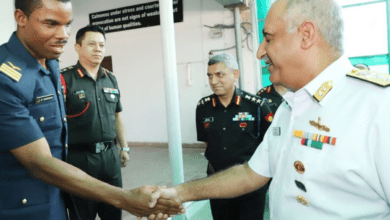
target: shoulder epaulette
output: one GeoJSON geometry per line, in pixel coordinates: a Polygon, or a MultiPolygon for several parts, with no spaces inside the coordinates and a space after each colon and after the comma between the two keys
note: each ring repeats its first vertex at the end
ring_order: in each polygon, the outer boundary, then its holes
{"type": "Polygon", "coordinates": [[[59,71],[62,73],[65,72],[69,70],[71,70],[75,67],[73,66],[68,66],[70,67],[63,68],[59,71]]]}
{"type": "Polygon", "coordinates": [[[211,99],[211,96],[207,96],[209,97],[205,97],[200,100],[197,105],[199,106],[202,105],[206,104],[206,103],[211,101],[212,97],[211,99]]]}
{"type": "Polygon", "coordinates": [[[14,81],[19,82],[22,76],[21,72],[22,70],[20,67],[16,66],[10,61],[5,61],[5,62],[1,64],[0,69],[1,72],[9,77],[14,80],[14,81]]]}
{"type": "Polygon", "coordinates": [[[390,85],[390,75],[376,72],[369,70],[364,70],[354,69],[348,73],[347,76],[363,80],[364,81],[368,82],[384,87],[386,87],[390,85]]]}
{"type": "Polygon", "coordinates": [[[243,93],[242,95],[244,99],[256,104],[260,104],[262,101],[260,97],[252,95],[248,93],[243,93]]]}

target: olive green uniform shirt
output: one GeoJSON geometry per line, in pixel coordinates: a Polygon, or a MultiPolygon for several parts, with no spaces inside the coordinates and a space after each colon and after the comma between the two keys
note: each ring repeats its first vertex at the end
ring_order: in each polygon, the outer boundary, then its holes
{"type": "Polygon", "coordinates": [[[77,144],[101,142],[114,140],[116,136],[115,127],[116,118],[115,113],[123,111],[120,100],[120,95],[115,75],[100,66],[96,82],[90,75],[78,62],[76,65],[66,68],[61,71],[66,83],[66,111],[68,120],[69,134],[69,145],[77,144]]]}

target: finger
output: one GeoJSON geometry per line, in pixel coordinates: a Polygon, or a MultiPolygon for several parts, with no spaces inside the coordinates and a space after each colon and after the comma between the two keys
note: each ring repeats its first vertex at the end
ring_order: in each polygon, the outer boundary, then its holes
{"type": "Polygon", "coordinates": [[[156,216],[155,214],[151,214],[148,218],[148,220],[154,220],[156,216]]]}
{"type": "Polygon", "coordinates": [[[156,191],[151,194],[152,201],[148,204],[150,208],[152,208],[156,205],[157,201],[161,194],[161,191],[159,190],[156,191]]]}

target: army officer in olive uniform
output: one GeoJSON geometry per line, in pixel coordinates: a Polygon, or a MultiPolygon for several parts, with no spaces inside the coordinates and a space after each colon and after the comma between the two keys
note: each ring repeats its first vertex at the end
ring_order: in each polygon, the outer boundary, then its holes
{"type": "MultiPolygon", "coordinates": [[[[210,86],[214,94],[203,98],[199,101],[196,113],[196,120],[198,140],[208,143],[205,155],[209,162],[207,174],[210,175],[234,165],[246,163],[250,158],[259,144],[272,119],[273,114],[268,106],[263,100],[256,96],[236,88],[234,84],[238,80],[239,74],[237,62],[233,56],[227,53],[223,53],[212,57],[209,61],[208,74],[210,86]]],[[[268,185],[250,194],[233,199],[225,200],[210,200],[213,217],[216,220],[223,219],[225,220],[230,219],[234,220],[241,219],[262,219],[264,210],[265,200],[265,195],[268,185]]]]}
{"type": "MultiPolygon", "coordinates": [[[[69,162],[83,170],[95,178],[116,186],[122,187],[121,168],[121,158],[123,168],[129,159],[127,143],[124,126],[121,115],[122,108],[120,100],[120,94],[115,76],[111,72],[100,66],[104,56],[105,48],[105,33],[99,26],[88,26],[79,30],[76,35],[76,42],[75,49],[79,56],[79,61],[76,65],[66,68],[61,71],[65,82],[64,89],[66,86],[66,109],[69,127],[69,162]],[[122,147],[119,156],[116,144],[116,139],[122,147]]],[[[78,212],[82,219],[95,219],[97,214],[104,220],[117,220],[121,219],[121,210],[107,204],[94,202],[80,198],[74,197],[78,212]]],[[[74,220],[75,213],[70,209],[70,217],[74,220]]]]}
{"type": "Polygon", "coordinates": [[[266,87],[265,87],[258,91],[257,96],[266,99],[267,102],[271,109],[273,113],[276,113],[276,111],[280,105],[283,101],[284,100],[282,96],[284,95],[287,89],[284,87],[280,85],[277,85],[273,84],[266,87]]]}

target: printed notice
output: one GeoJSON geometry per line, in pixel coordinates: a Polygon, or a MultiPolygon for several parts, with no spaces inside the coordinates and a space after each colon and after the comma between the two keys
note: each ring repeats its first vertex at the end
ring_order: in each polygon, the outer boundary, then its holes
{"type": "MultiPolygon", "coordinates": [[[[89,14],[90,25],[95,25],[100,26],[104,29],[106,33],[128,30],[139,28],[155,26],[160,25],[160,18],[159,1],[153,2],[131,6],[115,9],[99,12],[89,14]]],[[[173,0],[174,23],[183,22],[183,0],[173,0]]]]}

